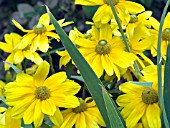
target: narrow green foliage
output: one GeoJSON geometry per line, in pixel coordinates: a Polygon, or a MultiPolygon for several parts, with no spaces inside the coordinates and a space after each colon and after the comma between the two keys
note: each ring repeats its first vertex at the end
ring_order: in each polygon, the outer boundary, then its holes
{"type": "Polygon", "coordinates": [[[23,73],[21,70],[14,65],[8,62],[4,61],[4,63],[8,64],[17,74],[23,73]]]}
{"type": "MultiPolygon", "coordinates": [[[[105,101],[103,97],[102,86],[103,86],[101,82],[81,54],[75,46],[71,41],[64,31],[60,26],[55,18],[51,13],[48,8],[47,6],[46,8],[51,20],[64,46],[67,50],[69,54],[75,63],[81,74],[89,91],[96,103],[106,124],[107,128],[111,128],[114,126],[120,126],[120,128],[124,128],[124,126],[123,121],[119,118],[120,114],[117,113],[119,112],[116,106],[106,106],[109,104],[103,104],[105,101]],[[114,115],[114,118],[110,119],[109,114],[112,115],[114,115]],[[107,109],[113,109],[111,110],[105,110],[107,109]],[[107,113],[110,112],[112,113],[107,113]]],[[[108,99],[107,103],[108,101],[111,105],[111,102],[114,102],[110,99],[108,99]]]]}
{"type": "Polygon", "coordinates": [[[141,86],[152,87],[153,82],[142,82],[130,81],[130,83],[140,85],[141,86]]]}
{"type": "Polygon", "coordinates": [[[161,59],[162,61],[161,51],[161,47],[162,35],[162,31],[164,20],[169,4],[170,0],[168,0],[165,7],[164,8],[161,18],[160,23],[158,38],[157,53],[157,63],[158,79],[158,93],[160,106],[162,110],[163,118],[164,123],[166,128],[169,128],[170,127],[169,124],[166,114],[164,104],[164,98],[162,92],[162,64],[161,59]]]}
{"type": "Polygon", "coordinates": [[[165,109],[167,116],[168,122],[170,122],[170,105],[169,101],[170,93],[170,77],[169,79],[170,73],[170,44],[168,44],[166,60],[164,72],[164,92],[163,90],[164,94],[163,92],[164,98],[165,109]]]}
{"type": "MultiPolygon", "coordinates": [[[[116,113],[118,118],[120,118],[115,120],[122,120],[122,117],[118,114],[120,114],[117,109],[114,108],[116,108],[116,104],[114,102],[110,102],[111,98],[109,95],[109,93],[104,89],[106,88],[102,87],[104,102],[106,106],[106,108],[108,115],[110,123],[115,117],[116,116],[111,114],[111,113],[115,113],[116,110],[118,112],[116,113]]],[[[114,122],[111,126],[111,128],[122,128],[122,125],[117,123],[114,124],[114,122]]]]}
{"type": "MultiPolygon", "coordinates": [[[[124,33],[123,30],[121,23],[115,9],[113,4],[111,0],[107,0],[109,4],[110,5],[115,18],[119,28],[120,32],[122,36],[122,38],[126,47],[128,51],[128,52],[132,53],[132,51],[128,43],[124,33]]],[[[138,65],[136,61],[134,61],[134,66],[136,73],[138,76],[138,78],[141,73],[139,69],[138,65]]]]}

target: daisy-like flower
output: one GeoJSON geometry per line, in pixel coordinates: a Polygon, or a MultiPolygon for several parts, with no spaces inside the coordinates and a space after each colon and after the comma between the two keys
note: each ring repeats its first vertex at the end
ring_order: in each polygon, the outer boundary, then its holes
{"type": "MultiPolygon", "coordinates": [[[[15,33],[10,33],[12,34],[5,34],[4,39],[5,37],[5,42],[0,42],[0,49],[1,49],[5,52],[10,53],[10,54],[6,59],[6,60],[4,61],[9,62],[12,64],[17,64],[21,63],[24,59],[25,58],[30,60],[39,65],[43,60],[42,59],[37,52],[31,52],[28,48],[22,49],[17,49],[18,45],[21,43],[22,37],[19,35],[15,33]]],[[[5,69],[6,70],[7,70],[11,67],[10,66],[6,64],[4,65],[5,69]]]]}
{"type": "MultiPolygon", "coordinates": [[[[14,20],[12,20],[12,21],[16,27],[20,29],[21,31],[26,32],[28,33],[26,34],[25,34],[18,47],[20,49],[22,49],[30,45],[30,50],[34,52],[37,50],[39,50],[46,53],[49,48],[49,41],[48,37],[51,37],[57,40],[59,40],[59,35],[51,31],[56,29],[54,27],[53,25],[50,25],[50,19],[48,13],[44,13],[40,18],[38,24],[34,26],[32,30],[27,30],[22,27],[19,23],[14,20]]],[[[57,22],[59,23],[61,27],[69,25],[70,24],[74,22],[65,22],[64,24],[64,19],[62,19],[57,22]]]]}
{"type": "Polygon", "coordinates": [[[14,119],[11,115],[11,108],[8,108],[8,109],[4,107],[0,107],[0,128],[11,128],[12,127],[17,128],[21,128],[21,119],[14,119]]]}
{"type": "Polygon", "coordinates": [[[129,83],[131,82],[127,82],[119,86],[119,88],[122,92],[126,93],[124,94],[119,96],[116,101],[117,103],[120,107],[122,109],[121,112],[122,115],[125,120],[127,128],[137,128],[138,123],[142,122],[143,127],[146,128],[161,128],[161,120],[160,115],[161,117],[161,111],[159,107],[158,100],[158,94],[156,90],[152,88],[145,86],[140,86],[135,84],[129,83]]]}
{"type": "MultiPolygon", "coordinates": [[[[67,109],[62,112],[63,118],[63,122],[60,128],[72,128],[75,124],[75,128],[99,128],[99,126],[103,126],[104,127],[106,126],[100,113],[94,101],[89,101],[91,100],[93,100],[89,97],[84,100],[83,101],[80,97],[79,99],[80,105],[78,107],[70,109],[67,109]]],[[[59,127],[55,127],[53,128],[57,128],[59,127]]]]}
{"type": "Polygon", "coordinates": [[[8,83],[5,87],[6,102],[9,106],[13,106],[12,109],[12,117],[18,119],[23,117],[25,125],[26,124],[30,124],[34,121],[34,126],[37,127],[41,126],[42,122],[44,118],[44,114],[53,116],[54,114],[58,108],[59,107],[72,108],[76,107],[80,104],[78,100],[74,95],[80,90],[80,85],[71,80],[68,80],[65,72],[61,72],[54,74],[46,79],[47,76],[49,71],[50,65],[45,61],[43,61],[39,66],[34,76],[33,77],[27,74],[19,74],[16,76],[16,80],[13,82],[8,83]]]}
{"type": "Polygon", "coordinates": [[[137,62],[139,62],[139,63],[142,67],[143,69],[145,66],[141,59],[140,60],[138,56],[137,58],[137,55],[140,55],[144,60],[150,64],[154,65],[152,61],[146,56],[145,56],[143,52],[146,50],[150,50],[153,43],[154,43],[155,38],[152,34],[151,36],[148,30],[148,32],[144,31],[146,30],[146,27],[140,23],[136,26],[127,26],[126,30],[126,34],[129,42],[129,46],[131,47],[132,53],[136,55],[137,62]]]}
{"type": "MultiPolygon", "coordinates": [[[[168,44],[168,43],[170,40],[170,21],[169,23],[170,19],[170,12],[168,12],[165,18],[163,26],[162,36],[161,49],[161,53],[163,57],[165,57],[168,44]]],[[[156,38],[154,42],[153,47],[151,50],[152,55],[155,56],[157,55],[157,45],[158,39],[157,41],[158,37],[158,33],[160,24],[155,18],[151,17],[150,20],[152,23],[152,25],[154,29],[150,30],[151,34],[155,36],[155,38],[156,38]]]]}
{"type": "MultiPolygon", "coordinates": [[[[111,8],[107,1],[108,0],[75,0],[75,4],[78,4],[90,6],[95,6],[99,5],[99,7],[95,14],[94,15],[93,20],[95,23],[104,24],[108,23],[110,20],[114,18],[111,8]]],[[[112,2],[116,10],[119,17],[123,24],[128,22],[130,19],[130,14],[135,14],[140,13],[146,10],[145,9],[142,5],[141,5],[134,2],[123,0],[112,0],[112,2]]]]}
{"type": "Polygon", "coordinates": [[[127,68],[133,65],[135,58],[133,54],[124,51],[125,49],[125,47],[123,42],[120,38],[120,37],[112,36],[112,32],[111,28],[109,24],[106,24],[101,26],[100,31],[94,26],[92,26],[92,31],[94,34],[94,40],[92,40],[81,38],[76,38],[75,43],[79,46],[79,50],[85,58],[92,68],[98,77],[99,77],[103,74],[104,70],[110,76],[114,75],[115,73],[119,80],[120,78],[120,74],[119,67],[123,68],[127,68]]]}

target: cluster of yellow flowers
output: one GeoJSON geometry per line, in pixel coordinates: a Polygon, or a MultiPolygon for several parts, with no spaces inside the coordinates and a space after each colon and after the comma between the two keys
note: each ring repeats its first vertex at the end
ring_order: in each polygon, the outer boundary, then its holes
{"type": "MultiPolygon", "coordinates": [[[[157,69],[154,63],[144,52],[150,52],[154,58],[157,54],[157,45],[159,22],[153,17],[151,11],[146,11],[142,5],[134,2],[123,0],[112,0],[123,29],[130,51],[130,53],[122,38],[118,25],[107,0],[75,0],[75,4],[91,6],[99,6],[93,17],[93,23],[90,23],[91,27],[86,33],[82,33],[75,28],[69,32],[69,37],[99,78],[105,75],[105,81],[112,81],[114,77],[119,81],[123,78],[128,81],[119,86],[119,90],[124,93],[118,97],[116,101],[120,109],[122,115],[126,123],[127,128],[161,128],[161,111],[158,102],[158,92],[157,69]],[[152,87],[138,85],[133,82],[134,78],[142,82],[152,82],[152,87]],[[134,63],[136,62],[139,72],[137,72],[134,63]]],[[[65,72],[54,73],[47,78],[49,73],[50,65],[48,62],[43,60],[39,54],[39,51],[46,53],[51,48],[50,43],[50,39],[56,39],[59,43],[60,37],[52,30],[56,30],[50,22],[49,14],[45,13],[40,18],[38,24],[34,26],[32,30],[25,30],[17,21],[13,20],[12,21],[17,28],[26,33],[23,37],[16,33],[6,34],[4,35],[5,42],[0,42],[0,49],[7,53],[10,53],[5,61],[14,64],[21,64],[24,59],[32,60],[37,66],[34,73],[28,73],[29,69],[23,73],[17,74],[15,80],[7,83],[0,81],[0,94],[4,100],[5,107],[0,107],[0,127],[10,127],[21,128],[21,120],[23,119],[24,124],[34,124],[34,127],[40,127],[47,117],[51,121],[53,128],[70,128],[74,126],[77,128],[97,128],[106,126],[95,103],[90,96],[83,99],[75,96],[80,90],[81,86],[72,80],[67,79],[67,76],[65,72]]],[[[167,13],[163,27],[162,44],[161,48],[163,60],[165,59],[168,42],[170,41],[170,13],[167,13]]],[[[66,66],[71,60],[71,58],[66,50],[62,51],[55,51],[61,57],[59,61],[59,67],[66,66]]],[[[74,22],[64,22],[64,19],[57,21],[62,28],[74,22]]],[[[10,66],[5,63],[4,66],[5,70],[9,70],[10,66]]]]}

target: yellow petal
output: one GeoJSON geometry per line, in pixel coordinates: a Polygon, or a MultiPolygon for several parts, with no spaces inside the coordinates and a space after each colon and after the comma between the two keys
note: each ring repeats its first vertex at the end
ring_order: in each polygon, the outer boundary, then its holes
{"type": "Polygon", "coordinates": [[[34,52],[33,54],[34,58],[31,60],[38,65],[42,63],[43,61],[43,60],[37,52],[34,52]]]}
{"type": "Polygon", "coordinates": [[[39,50],[43,52],[47,52],[49,48],[49,43],[48,39],[46,35],[42,34],[40,37],[40,42],[38,43],[39,45],[39,50]]]}
{"type": "Polygon", "coordinates": [[[158,105],[158,103],[152,103],[154,104],[149,104],[146,111],[146,116],[148,124],[150,128],[161,128],[161,120],[160,116],[161,118],[161,113],[160,109],[158,105]]]}
{"type": "Polygon", "coordinates": [[[12,114],[11,108],[8,108],[7,112],[6,110],[5,121],[6,127],[4,128],[12,128],[12,127],[16,128],[20,128],[21,126],[21,119],[15,119],[11,116],[12,114]]]}
{"type": "Polygon", "coordinates": [[[42,111],[44,114],[51,115],[51,116],[54,115],[55,111],[56,111],[56,107],[53,101],[54,100],[48,99],[44,100],[42,102],[42,111]]]}
{"type": "MultiPolygon", "coordinates": [[[[60,84],[56,85],[56,89],[55,87],[56,91],[56,93],[60,94],[69,95],[74,95],[79,91],[81,86],[73,81],[69,80],[66,81],[60,84]]],[[[53,89],[52,89],[50,90],[55,90],[53,89]]]]}
{"type": "Polygon", "coordinates": [[[75,124],[75,127],[78,128],[86,128],[86,123],[85,116],[83,112],[82,112],[78,114],[77,120],[75,124]]]}
{"type": "Polygon", "coordinates": [[[92,68],[96,74],[99,78],[102,76],[104,69],[102,65],[98,65],[102,63],[101,58],[102,57],[98,54],[97,54],[94,59],[91,65],[92,68]]]}
{"type": "Polygon", "coordinates": [[[36,100],[32,103],[31,104],[26,111],[25,111],[23,116],[24,124],[31,124],[32,123],[34,119],[34,115],[35,107],[37,100],[36,100]]]}
{"type": "Polygon", "coordinates": [[[135,2],[127,1],[122,1],[118,3],[119,4],[115,6],[119,6],[119,8],[125,7],[128,11],[130,14],[135,14],[145,11],[145,9],[142,5],[135,2]]]}
{"type": "Polygon", "coordinates": [[[106,25],[102,25],[100,28],[100,40],[104,40],[108,41],[112,39],[112,32],[111,28],[109,24],[104,24],[106,25]]]}
{"type": "Polygon", "coordinates": [[[113,69],[110,61],[107,54],[105,55],[101,55],[101,59],[102,65],[106,72],[109,76],[113,75],[113,69]]]}
{"type": "Polygon", "coordinates": [[[10,46],[10,45],[3,42],[0,42],[0,50],[1,48],[4,52],[11,53],[13,51],[13,47],[10,46]]]}
{"type": "Polygon", "coordinates": [[[31,33],[29,34],[25,34],[27,35],[23,36],[23,38],[19,44],[18,45],[18,49],[23,49],[29,45],[31,42],[32,44],[33,39],[37,36],[35,33],[31,33]]]}
{"type": "Polygon", "coordinates": [[[71,128],[73,126],[70,126],[69,120],[71,119],[74,114],[73,112],[69,113],[64,117],[64,122],[63,122],[61,127],[59,128],[67,128],[65,127],[71,128]]]}
{"type": "Polygon", "coordinates": [[[98,1],[92,0],[87,0],[89,1],[85,0],[87,1],[83,0],[75,0],[75,4],[86,5],[93,6],[97,5],[101,5],[104,4],[104,0],[96,0],[98,1]]]}
{"type": "Polygon", "coordinates": [[[152,11],[146,11],[138,15],[138,19],[139,21],[143,21],[150,18],[152,14],[152,11]]]}
{"type": "Polygon", "coordinates": [[[95,48],[96,46],[96,42],[95,41],[87,40],[89,39],[80,38],[76,38],[75,42],[76,44],[76,45],[87,48],[95,48]]]}
{"type": "Polygon", "coordinates": [[[46,26],[48,26],[50,22],[50,18],[48,14],[49,13],[46,13],[42,15],[39,20],[38,24],[42,24],[46,26]]]}
{"type": "Polygon", "coordinates": [[[94,34],[95,38],[96,41],[100,40],[100,34],[98,29],[94,26],[92,26],[92,30],[94,34]]]}
{"type": "Polygon", "coordinates": [[[160,25],[159,21],[154,18],[155,17],[151,17],[150,16],[149,21],[153,23],[152,24],[153,28],[157,30],[158,32],[159,28],[159,24],[160,25]]]}
{"type": "MultiPolygon", "coordinates": [[[[14,58],[15,52],[14,52],[10,54],[5,61],[8,62],[12,64],[14,63],[14,58]]],[[[9,65],[5,63],[4,65],[5,69],[6,70],[7,70],[11,67],[9,65]]]]}
{"type": "Polygon", "coordinates": [[[43,84],[49,72],[50,65],[47,63],[49,62],[43,61],[39,66],[34,76],[34,77],[35,86],[43,86],[43,84]]]}
{"type": "Polygon", "coordinates": [[[57,40],[58,42],[60,38],[58,35],[58,34],[51,32],[45,32],[45,35],[53,38],[57,40]]]}
{"type": "Polygon", "coordinates": [[[32,32],[32,30],[27,30],[23,28],[20,24],[13,19],[12,21],[17,28],[24,32],[32,32]]]}
{"type": "Polygon", "coordinates": [[[170,24],[169,22],[170,20],[170,12],[168,12],[165,18],[163,26],[163,31],[165,28],[169,28],[170,24]]]}
{"type": "Polygon", "coordinates": [[[7,110],[8,109],[4,107],[0,107],[0,113],[1,113],[7,110]]]}
{"type": "Polygon", "coordinates": [[[52,75],[45,80],[44,85],[45,85],[51,90],[53,90],[54,89],[62,83],[67,79],[66,73],[64,72],[58,72],[60,73],[56,73],[52,75]]]}
{"type": "Polygon", "coordinates": [[[36,36],[32,41],[32,43],[30,49],[32,52],[35,52],[37,49],[40,42],[41,44],[40,39],[40,34],[36,36]]]}
{"type": "Polygon", "coordinates": [[[33,81],[33,77],[27,74],[17,74],[16,78],[16,82],[21,82],[25,83],[32,82],[33,81]]]}
{"type": "Polygon", "coordinates": [[[34,57],[31,51],[29,50],[25,50],[27,51],[23,51],[24,55],[27,59],[32,60],[34,57]]]}
{"type": "Polygon", "coordinates": [[[63,121],[63,117],[59,109],[60,108],[56,108],[56,110],[53,116],[49,116],[50,119],[55,125],[56,126],[59,128],[60,128],[61,124],[62,126],[63,121]]]}
{"type": "Polygon", "coordinates": [[[34,117],[34,123],[35,127],[40,127],[42,123],[44,118],[44,114],[43,114],[41,109],[42,107],[42,102],[39,100],[37,100],[37,102],[35,106],[34,117]]]}
{"type": "Polygon", "coordinates": [[[17,50],[14,56],[14,63],[16,64],[21,63],[24,59],[25,58],[23,52],[18,50],[18,52],[17,50]]]}

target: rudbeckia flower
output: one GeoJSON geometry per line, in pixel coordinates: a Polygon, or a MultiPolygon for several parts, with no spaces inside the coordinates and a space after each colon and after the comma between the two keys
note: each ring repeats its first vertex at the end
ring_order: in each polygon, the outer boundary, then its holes
{"type": "Polygon", "coordinates": [[[127,128],[137,128],[138,123],[142,122],[143,127],[146,128],[161,128],[161,120],[160,115],[161,117],[161,111],[159,107],[158,100],[158,94],[156,90],[150,87],[144,86],[140,86],[135,84],[129,83],[131,82],[127,82],[119,86],[119,88],[124,94],[119,96],[116,101],[119,106],[120,106],[122,115],[125,120],[127,128]]]}
{"type": "MultiPolygon", "coordinates": [[[[0,49],[1,49],[5,52],[10,53],[10,54],[5,61],[8,62],[10,62],[12,64],[17,64],[21,63],[24,59],[25,58],[30,60],[39,65],[43,60],[42,59],[37,52],[31,52],[28,47],[24,49],[18,49],[18,45],[21,43],[22,37],[19,35],[15,33],[10,33],[12,34],[5,34],[4,39],[5,37],[5,42],[0,42],[0,49]]],[[[6,71],[7,70],[10,68],[9,65],[5,64],[4,66],[6,71]]]]}
{"type": "Polygon", "coordinates": [[[79,50],[85,58],[86,60],[92,68],[98,77],[99,77],[103,74],[104,70],[109,76],[116,74],[119,80],[120,78],[120,72],[119,67],[123,68],[127,68],[134,65],[133,64],[135,59],[135,57],[133,54],[126,52],[125,51],[125,47],[123,42],[120,38],[120,37],[112,36],[112,32],[111,28],[109,24],[105,24],[100,27],[100,31],[94,26],[92,26],[92,31],[94,34],[94,40],[92,40],[81,38],[77,38],[75,41],[76,45],[80,46],[78,48],[79,50]]]}
{"type": "MultiPolygon", "coordinates": [[[[170,19],[170,12],[168,12],[165,18],[163,26],[162,36],[161,49],[161,53],[163,57],[165,57],[168,44],[168,43],[170,40],[170,21],[169,23],[170,19]]],[[[155,50],[157,50],[158,34],[160,24],[155,18],[151,17],[150,20],[152,23],[152,25],[154,29],[150,30],[151,34],[155,36],[155,38],[156,38],[154,42],[153,47],[151,50],[152,55],[155,56],[157,55],[157,51],[155,50]]]]}
{"type": "Polygon", "coordinates": [[[136,55],[137,63],[138,61],[142,68],[146,67],[142,61],[137,55],[140,55],[141,58],[150,64],[154,65],[152,61],[146,56],[145,56],[143,52],[146,50],[150,50],[152,46],[153,42],[154,44],[155,37],[152,35],[150,35],[149,31],[146,31],[146,27],[140,23],[136,26],[127,26],[126,30],[126,34],[129,42],[129,46],[131,47],[132,53],[136,55]]]}
{"type": "Polygon", "coordinates": [[[71,80],[68,80],[65,72],[62,72],[56,73],[46,79],[47,76],[49,71],[50,65],[45,61],[43,61],[39,66],[34,76],[33,77],[27,74],[17,74],[16,78],[17,79],[13,82],[8,83],[5,87],[6,103],[7,104],[12,107],[12,117],[16,118],[17,119],[23,118],[25,124],[30,124],[34,121],[34,126],[37,127],[41,126],[42,123],[44,118],[44,114],[52,116],[57,111],[58,107],[71,108],[77,107],[80,104],[78,100],[74,95],[80,90],[80,85],[71,80]]]}
{"type": "MultiPolygon", "coordinates": [[[[85,5],[90,6],[99,6],[98,10],[95,13],[93,17],[93,20],[95,23],[104,24],[108,23],[110,20],[114,18],[111,8],[107,1],[108,0],[75,0],[75,4],[85,5]]],[[[134,2],[123,0],[112,0],[112,2],[115,8],[120,19],[123,23],[123,24],[129,21],[130,19],[130,14],[135,14],[140,13],[146,10],[145,9],[142,5],[141,5],[134,2]]]]}
{"type": "MultiPolygon", "coordinates": [[[[48,37],[51,37],[59,41],[59,35],[51,31],[56,29],[54,27],[53,25],[50,25],[50,19],[47,13],[44,13],[40,18],[38,24],[34,26],[32,30],[27,30],[22,27],[19,23],[14,20],[12,20],[12,21],[17,28],[18,28],[22,31],[28,33],[26,34],[25,34],[18,47],[19,49],[23,49],[29,45],[30,45],[30,50],[34,52],[37,50],[39,50],[46,53],[49,48],[49,41],[48,37]]],[[[64,21],[64,19],[62,19],[57,22],[59,23],[61,27],[69,25],[70,24],[74,22],[67,22],[63,23],[64,21]]]]}
{"type": "MultiPolygon", "coordinates": [[[[75,128],[99,128],[99,126],[103,126],[104,127],[106,126],[100,113],[94,101],[89,101],[92,99],[89,97],[84,100],[83,101],[80,97],[79,99],[80,105],[78,107],[70,109],[67,109],[62,112],[63,118],[63,122],[60,128],[73,128],[71,127],[75,126],[75,128]]],[[[53,126],[55,127],[53,128],[59,128],[57,127],[53,126]]]]}

